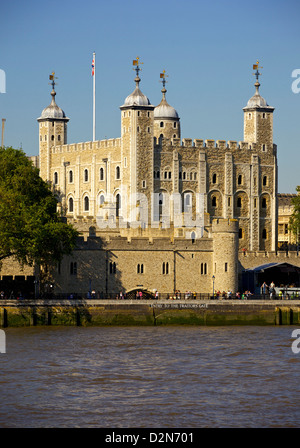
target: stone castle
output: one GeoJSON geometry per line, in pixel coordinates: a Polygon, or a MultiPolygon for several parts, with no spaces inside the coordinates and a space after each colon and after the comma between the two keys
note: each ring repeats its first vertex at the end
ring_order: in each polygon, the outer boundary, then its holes
{"type": "Polygon", "coordinates": [[[136,73],[134,90],[121,105],[121,138],[71,144],[67,144],[67,128],[69,119],[57,104],[54,77],[51,104],[43,110],[39,119],[39,164],[41,178],[51,183],[58,198],[62,215],[80,231],[82,236],[72,256],[66,257],[53,273],[55,292],[72,293],[83,293],[91,289],[109,294],[140,289],[168,293],[176,290],[208,293],[214,289],[238,291],[241,269],[263,263],[262,258],[270,253],[277,257],[278,226],[277,183],[277,147],[273,142],[273,109],[259,93],[259,65],[254,66],[256,78],[254,94],[243,109],[244,121],[244,141],[209,140],[181,138],[180,115],[166,100],[166,72],[160,74],[163,86],[161,102],[155,107],[140,89],[140,67],[138,58],[133,62],[136,73]]]}

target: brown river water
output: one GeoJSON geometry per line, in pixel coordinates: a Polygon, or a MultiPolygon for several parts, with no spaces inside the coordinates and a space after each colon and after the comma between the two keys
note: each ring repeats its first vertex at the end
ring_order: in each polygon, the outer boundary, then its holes
{"type": "Polygon", "coordinates": [[[0,353],[0,385],[1,389],[0,410],[0,428],[224,428],[250,428],[299,427],[300,417],[300,354],[292,352],[292,331],[296,328],[285,326],[258,327],[247,326],[217,327],[172,326],[168,327],[37,327],[5,329],[6,343],[6,353],[0,353]]]}

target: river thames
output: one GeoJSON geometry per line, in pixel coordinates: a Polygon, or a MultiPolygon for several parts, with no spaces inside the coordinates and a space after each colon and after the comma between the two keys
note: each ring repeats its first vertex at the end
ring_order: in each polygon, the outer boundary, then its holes
{"type": "Polygon", "coordinates": [[[218,428],[254,428],[299,427],[300,415],[299,399],[300,395],[300,354],[292,352],[292,331],[297,327],[289,326],[263,327],[251,326],[211,327],[193,326],[171,326],[167,327],[46,327],[6,328],[6,353],[0,353],[1,373],[0,427],[5,428],[218,428]]]}

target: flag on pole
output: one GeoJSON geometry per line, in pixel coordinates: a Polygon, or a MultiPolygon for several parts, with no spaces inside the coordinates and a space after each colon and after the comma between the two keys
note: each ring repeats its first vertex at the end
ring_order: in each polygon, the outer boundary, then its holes
{"type": "Polygon", "coordinates": [[[253,70],[259,69],[258,68],[258,64],[253,64],[253,70]]]}
{"type": "Polygon", "coordinates": [[[95,64],[94,59],[93,57],[92,64],[92,76],[94,76],[95,68],[95,64]]]}

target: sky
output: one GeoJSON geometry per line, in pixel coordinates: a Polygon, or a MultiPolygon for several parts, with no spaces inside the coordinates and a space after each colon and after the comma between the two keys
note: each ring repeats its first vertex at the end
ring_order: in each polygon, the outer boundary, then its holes
{"type": "Polygon", "coordinates": [[[68,143],[91,141],[93,136],[93,85],[91,73],[92,54],[96,52],[96,139],[120,138],[120,106],[135,87],[132,60],[139,56],[142,66],[140,88],[154,106],[162,100],[160,74],[165,69],[167,76],[167,100],[177,111],[180,117],[182,138],[243,141],[243,109],[254,92],[253,64],[258,60],[260,67],[260,92],[270,106],[274,106],[274,142],[278,147],[278,192],[283,193],[295,193],[296,186],[300,184],[300,53],[299,0],[254,0],[250,1],[222,0],[138,0],[54,0],[47,2],[32,0],[11,0],[6,2],[1,1],[0,58],[0,119],[5,118],[4,145],[22,149],[28,155],[38,155],[38,119],[43,109],[51,103],[49,76],[54,70],[56,78],[56,101],[70,120],[68,124],[68,143]]]}

